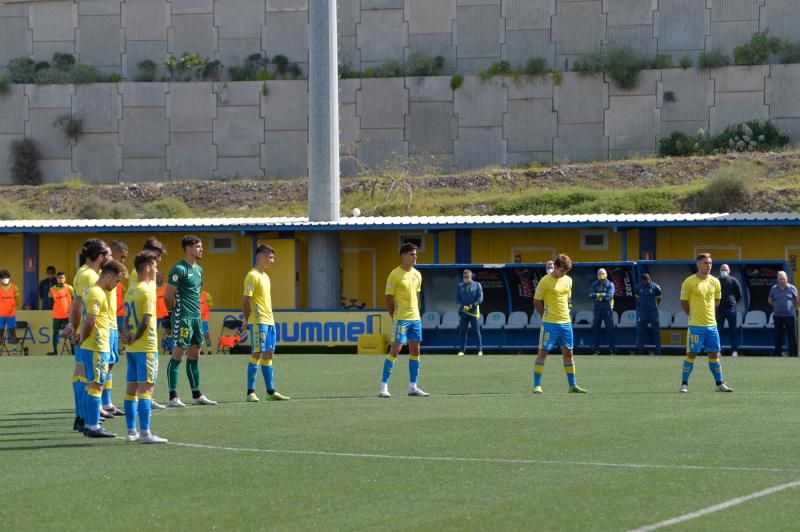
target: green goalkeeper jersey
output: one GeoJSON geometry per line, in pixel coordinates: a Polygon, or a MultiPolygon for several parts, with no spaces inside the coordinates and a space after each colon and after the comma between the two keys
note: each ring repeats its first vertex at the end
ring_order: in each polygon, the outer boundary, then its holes
{"type": "Polygon", "coordinates": [[[173,313],[177,319],[198,319],[201,317],[200,304],[200,299],[203,270],[197,263],[193,266],[184,260],[182,260],[173,267],[170,272],[168,278],[168,283],[176,288],[176,295],[175,293],[176,305],[173,313]]]}

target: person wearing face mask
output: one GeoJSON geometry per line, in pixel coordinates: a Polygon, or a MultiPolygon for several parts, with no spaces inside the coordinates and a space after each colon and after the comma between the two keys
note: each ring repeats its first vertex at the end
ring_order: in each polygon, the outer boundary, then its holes
{"type": "Polygon", "coordinates": [[[730,266],[723,263],[720,267],[720,275],[719,280],[721,285],[722,297],[719,307],[717,309],[717,315],[716,319],[721,335],[726,329],[730,337],[731,351],[731,357],[737,357],[740,337],[740,332],[737,323],[737,305],[742,296],[742,289],[738,280],[734,277],[730,275],[730,266]]]}
{"type": "Polygon", "coordinates": [[[477,336],[478,351],[477,355],[482,357],[482,340],[480,328],[478,321],[480,314],[479,306],[483,301],[483,296],[482,285],[478,282],[473,280],[473,272],[466,268],[463,272],[463,281],[459,283],[457,291],[457,301],[460,319],[459,330],[461,341],[461,348],[457,356],[464,356],[468,334],[468,329],[470,326],[477,336]]]}
{"type": "Polygon", "coordinates": [[[11,276],[9,270],[0,270],[0,345],[5,344],[6,334],[6,330],[8,330],[9,343],[17,344],[16,329],[16,311],[21,305],[22,300],[20,289],[15,284],[11,282],[11,276]]]}
{"type": "Polygon", "coordinates": [[[593,329],[593,345],[592,350],[594,355],[598,355],[600,340],[602,332],[600,325],[604,323],[608,336],[609,353],[613,355],[615,350],[614,345],[614,325],[612,313],[615,289],[613,284],[607,277],[607,272],[603,267],[597,270],[597,280],[593,282],[590,288],[589,296],[594,304],[593,329]]]}
{"type": "Polygon", "coordinates": [[[770,289],[768,303],[775,309],[773,314],[775,335],[775,347],[774,356],[782,356],[784,336],[788,339],[789,356],[798,356],[797,331],[796,315],[800,302],[798,295],[798,290],[794,285],[789,283],[787,273],[780,270],[777,275],[777,284],[770,289]]]}
{"type": "Polygon", "coordinates": [[[554,266],[554,262],[555,261],[551,260],[545,264],[546,274],[548,275],[552,274],[555,268],[554,266]]]}

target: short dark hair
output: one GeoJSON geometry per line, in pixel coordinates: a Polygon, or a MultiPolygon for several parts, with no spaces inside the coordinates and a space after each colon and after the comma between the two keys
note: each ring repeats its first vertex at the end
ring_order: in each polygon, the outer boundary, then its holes
{"type": "Polygon", "coordinates": [[[137,254],[134,260],[134,266],[138,274],[142,273],[147,265],[153,263],[157,262],[158,256],[157,252],[149,250],[144,250],[137,254]]]}
{"type": "Polygon", "coordinates": [[[468,269],[464,269],[462,273],[462,276],[467,273],[471,274],[473,273],[472,270],[468,269]]]}
{"type": "Polygon", "coordinates": [[[158,256],[163,256],[167,254],[165,246],[155,237],[149,237],[145,242],[143,246],[143,250],[147,250],[152,251],[158,254],[158,256]]]}
{"type": "Polygon", "coordinates": [[[118,275],[124,278],[128,276],[127,268],[120,262],[112,259],[108,261],[103,265],[100,273],[100,277],[110,274],[113,275],[118,275]]]}
{"type": "Polygon", "coordinates": [[[0,271],[0,278],[10,278],[11,276],[9,271],[5,269],[1,270],[0,271]]]}
{"type": "Polygon", "coordinates": [[[651,275],[650,277],[649,273],[643,273],[641,277],[643,281],[644,280],[649,280],[651,279],[651,275]]]}
{"type": "Polygon", "coordinates": [[[566,271],[570,271],[572,267],[572,262],[569,256],[565,254],[559,254],[557,258],[554,260],[554,264],[555,268],[559,269],[563,267],[566,268],[566,271]]]}
{"type": "Polygon", "coordinates": [[[51,265],[46,268],[46,272],[50,272],[51,271],[55,272],[56,270],[56,268],[55,267],[51,265]]]}
{"type": "Polygon", "coordinates": [[[124,241],[120,240],[114,240],[110,245],[110,246],[112,250],[123,251],[128,251],[128,246],[124,241]]]}
{"type": "Polygon", "coordinates": [[[410,242],[405,242],[407,243],[402,244],[399,251],[399,254],[402,255],[418,249],[419,248],[415,244],[410,242]]]}
{"type": "Polygon", "coordinates": [[[696,256],[696,261],[698,261],[712,258],[711,254],[706,252],[707,253],[701,253],[696,256]]]}
{"type": "Polygon", "coordinates": [[[184,250],[188,247],[193,246],[201,242],[201,239],[195,235],[187,235],[182,238],[182,247],[184,250]]]}
{"type": "Polygon", "coordinates": [[[56,277],[59,277],[67,275],[64,272],[60,271],[58,273],[57,271],[56,277]]]}
{"type": "Polygon", "coordinates": [[[256,256],[260,254],[275,254],[275,249],[272,247],[268,245],[259,245],[256,249],[256,253],[255,251],[256,256]]]}

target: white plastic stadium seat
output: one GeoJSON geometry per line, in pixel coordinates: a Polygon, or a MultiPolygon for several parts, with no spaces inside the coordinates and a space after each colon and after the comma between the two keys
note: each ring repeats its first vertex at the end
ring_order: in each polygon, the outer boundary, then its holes
{"type": "Polygon", "coordinates": [[[672,323],[673,328],[688,328],[688,316],[685,312],[681,310],[681,311],[677,312],[674,317],[672,323]]]}
{"type": "Polygon", "coordinates": [[[536,310],[531,314],[529,325],[528,323],[528,328],[535,329],[540,329],[542,324],[542,318],[536,310]]]}
{"type": "Polygon", "coordinates": [[[524,329],[528,323],[528,316],[525,312],[521,311],[513,311],[509,317],[506,325],[506,329],[524,329]]]}
{"type": "Polygon", "coordinates": [[[486,317],[485,323],[482,328],[489,330],[498,329],[502,329],[506,324],[506,318],[503,312],[496,311],[489,313],[486,317]]]}
{"type": "Polygon", "coordinates": [[[460,320],[458,312],[453,311],[445,313],[443,316],[441,324],[439,325],[439,329],[450,330],[456,330],[459,326],[460,320]]]}
{"type": "Polygon", "coordinates": [[[742,328],[749,329],[753,329],[762,328],[766,327],[767,323],[767,319],[766,315],[763,311],[757,310],[747,311],[742,328]]]}
{"type": "Polygon", "coordinates": [[[578,312],[575,316],[574,323],[574,328],[591,328],[593,323],[593,311],[589,310],[583,310],[578,312]]]}
{"type": "Polygon", "coordinates": [[[624,312],[623,312],[619,322],[619,328],[635,328],[637,321],[637,314],[635,310],[629,310],[624,312]]]}
{"type": "Polygon", "coordinates": [[[422,330],[432,330],[437,329],[440,323],[440,316],[438,312],[425,312],[422,316],[422,330]]]}
{"type": "Polygon", "coordinates": [[[659,318],[659,325],[662,327],[669,327],[672,321],[672,313],[668,310],[658,310],[659,318]]]}

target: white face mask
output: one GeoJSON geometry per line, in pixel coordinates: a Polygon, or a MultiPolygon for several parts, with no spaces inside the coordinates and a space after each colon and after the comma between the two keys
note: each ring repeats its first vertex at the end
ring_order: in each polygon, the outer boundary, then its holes
{"type": "Polygon", "coordinates": [[[720,277],[725,277],[729,275],[729,272],[725,271],[721,271],[720,273],[720,277]]]}
{"type": "Polygon", "coordinates": [[[10,283],[10,279],[8,278],[3,278],[2,280],[2,284],[4,285],[8,285],[10,283]]]}
{"type": "Polygon", "coordinates": [[[546,273],[548,274],[552,274],[554,270],[554,268],[546,268],[546,273]]]}

